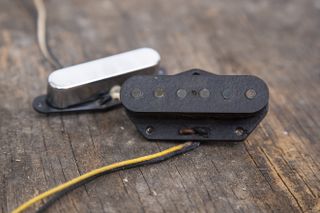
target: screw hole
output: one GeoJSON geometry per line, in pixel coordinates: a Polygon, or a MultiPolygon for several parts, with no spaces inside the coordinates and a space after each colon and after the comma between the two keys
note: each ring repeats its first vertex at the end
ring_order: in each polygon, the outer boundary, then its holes
{"type": "Polygon", "coordinates": [[[241,127],[239,127],[235,129],[234,133],[238,136],[243,136],[245,134],[245,130],[241,127]]]}
{"type": "Polygon", "coordinates": [[[154,130],[155,129],[151,126],[148,126],[145,131],[147,135],[151,135],[154,130]]]}
{"type": "Polygon", "coordinates": [[[193,72],[192,75],[200,75],[200,73],[198,72],[193,72]]]}

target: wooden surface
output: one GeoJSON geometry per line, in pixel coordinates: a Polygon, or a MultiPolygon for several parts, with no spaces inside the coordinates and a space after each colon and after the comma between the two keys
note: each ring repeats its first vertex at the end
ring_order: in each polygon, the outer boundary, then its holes
{"type": "MultiPolygon", "coordinates": [[[[265,80],[270,88],[270,111],[266,118],[244,143],[212,143],[203,145],[195,151],[159,164],[115,173],[100,178],[70,194],[50,208],[50,212],[315,212],[320,211],[320,71],[320,0],[270,0],[222,0],[123,0],[119,1],[49,0],[45,3],[48,9],[48,39],[53,52],[64,66],[75,64],[144,46],[155,48],[162,55],[162,64],[172,74],[192,68],[200,68],[220,74],[254,74],[265,80]]],[[[8,212],[26,200],[58,184],[98,167],[128,158],[152,153],[173,145],[172,143],[148,142],[139,135],[122,108],[104,113],[89,113],[68,115],[44,116],[33,111],[31,104],[34,97],[46,92],[46,79],[52,68],[43,58],[37,46],[35,32],[35,11],[30,1],[10,0],[0,0],[0,212],[8,212]]]]}

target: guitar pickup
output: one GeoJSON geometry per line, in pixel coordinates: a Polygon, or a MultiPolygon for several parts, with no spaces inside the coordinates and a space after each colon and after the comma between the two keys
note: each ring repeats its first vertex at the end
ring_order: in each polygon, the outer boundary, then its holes
{"type": "Polygon", "coordinates": [[[106,110],[120,105],[121,103],[118,97],[112,97],[113,94],[119,94],[120,86],[126,79],[134,75],[141,74],[157,74],[162,71],[159,69],[160,57],[157,51],[149,48],[142,48],[131,51],[122,53],[108,57],[81,64],[57,70],[50,74],[48,78],[48,83],[47,94],[35,98],[33,102],[33,107],[37,112],[42,113],[69,112],[95,110],[106,110]]]}
{"type": "Polygon", "coordinates": [[[249,75],[217,75],[197,69],[193,69],[176,75],[138,75],[131,77],[123,83],[121,90],[121,101],[126,110],[127,114],[134,124],[139,132],[148,140],[211,141],[243,141],[251,133],[267,114],[269,95],[268,88],[265,82],[257,77],[249,75]]]}

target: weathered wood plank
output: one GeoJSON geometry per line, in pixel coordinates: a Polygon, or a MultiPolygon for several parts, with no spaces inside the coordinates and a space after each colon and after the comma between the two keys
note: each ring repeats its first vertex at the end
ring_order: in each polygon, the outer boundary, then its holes
{"type": "MultiPolygon", "coordinates": [[[[270,111],[267,117],[247,141],[240,143],[206,143],[195,151],[160,164],[119,172],[105,176],[69,194],[51,208],[49,212],[272,212],[320,212],[320,155],[320,100],[320,4],[318,0],[299,1],[233,0],[223,1],[207,0],[195,1],[173,0],[157,1],[153,0],[95,1],[76,0],[62,1],[47,0],[48,16],[48,39],[54,55],[66,66],[144,46],[156,48],[162,56],[162,63],[171,74],[195,67],[222,74],[255,74],[266,80],[270,88],[270,111]]],[[[33,97],[45,92],[47,75],[53,70],[43,58],[37,46],[35,32],[35,13],[31,1],[13,1],[5,0],[0,3],[0,212],[9,212],[24,201],[45,190],[90,170],[117,161],[154,152],[169,147],[172,143],[148,142],[139,135],[121,108],[107,113],[91,113],[49,116],[38,115],[30,108],[33,97]]]]}

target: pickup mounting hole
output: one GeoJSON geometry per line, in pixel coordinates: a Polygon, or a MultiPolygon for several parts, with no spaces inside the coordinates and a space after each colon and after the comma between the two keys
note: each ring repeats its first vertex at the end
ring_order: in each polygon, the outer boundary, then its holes
{"type": "Polygon", "coordinates": [[[154,130],[155,129],[151,126],[148,126],[145,131],[147,135],[151,135],[154,130]]]}
{"type": "Polygon", "coordinates": [[[241,127],[239,127],[235,129],[234,133],[238,136],[242,136],[247,132],[241,127]]]}

